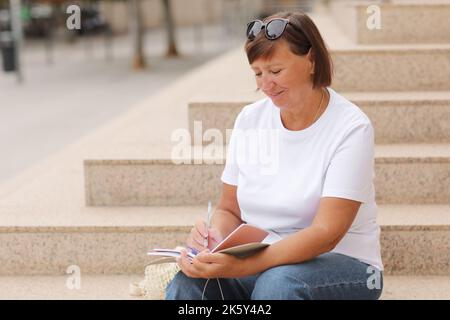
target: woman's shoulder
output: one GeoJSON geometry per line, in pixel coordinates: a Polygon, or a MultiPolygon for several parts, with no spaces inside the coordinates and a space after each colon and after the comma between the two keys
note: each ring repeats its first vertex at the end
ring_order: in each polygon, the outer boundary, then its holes
{"type": "Polygon", "coordinates": [[[369,118],[361,109],[361,108],[342,95],[331,89],[331,94],[333,95],[332,102],[333,103],[332,107],[334,111],[334,116],[340,118],[342,123],[348,126],[358,126],[363,125],[372,126],[371,120],[369,118]]]}
{"type": "Polygon", "coordinates": [[[270,98],[266,97],[249,104],[245,105],[238,115],[235,121],[241,124],[246,123],[250,125],[255,123],[259,121],[262,117],[270,116],[271,109],[270,98]]]}
{"type": "Polygon", "coordinates": [[[263,113],[266,109],[270,107],[270,98],[266,97],[252,103],[245,105],[241,111],[242,116],[247,117],[257,116],[259,114],[263,113]]]}

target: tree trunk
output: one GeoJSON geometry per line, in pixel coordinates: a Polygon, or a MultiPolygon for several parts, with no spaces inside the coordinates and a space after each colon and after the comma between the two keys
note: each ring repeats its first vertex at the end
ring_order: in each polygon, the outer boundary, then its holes
{"type": "Polygon", "coordinates": [[[172,14],[170,0],[163,0],[164,11],[165,17],[165,21],[168,39],[168,47],[166,55],[169,57],[176,57],[179,55],[178,52],[176,45],[175,34],[175,28],[173,19],[172,14]]]}
{"type": "Polygon", "coordinates": [[[142,24],[142,19],[140,7],[141,0],[130,0],[130,14],[131,32],[133,40],[134,51],[133,60],[133,69],[137,70],[144,69],[146,65],[144,51],[144,32],[142,24]]]}

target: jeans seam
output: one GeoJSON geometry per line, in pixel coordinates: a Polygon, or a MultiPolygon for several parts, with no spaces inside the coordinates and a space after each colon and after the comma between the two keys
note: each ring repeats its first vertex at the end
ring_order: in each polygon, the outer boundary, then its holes
{"type": "Polygon", "coordinates": [[[314,286],[313,289],[317,289],[321,288],[332,287],[346,285],[363,285],[367,283],[366,281],[349,281],[351,282],[346,282],[334,283],[323,285],[314,286]]]}
{"type": "Polygon", "coordinates": [[[363,280],[351,281],[343,282],[327,284],[324,285],[312,286],[300,276],[297,276],[297,279],[304,283],[309,289],[324,288],[324,287],[337,286],[348,284],[362,285],[367,283],[368,282],[363,280]]]}
{"type": "Polygon", "coordinates": [[[345,288],[345,286],[350,286],[348,287],[353,288],[357,287],[366,289],[372,293],[370,294],[377,294],[376,299],[378,300],[381,295],[382,290],[383,292],[383,286],[379,289],[373,290],[368,287],[366,283],[359,281],[355,281],[357,282],[345,282],[337,283],[326,285],[321,285],[313,287],[312,290],[313,295],[318,294],[324,289],[327,289],[334,290],[334,288],[345,288]]]}

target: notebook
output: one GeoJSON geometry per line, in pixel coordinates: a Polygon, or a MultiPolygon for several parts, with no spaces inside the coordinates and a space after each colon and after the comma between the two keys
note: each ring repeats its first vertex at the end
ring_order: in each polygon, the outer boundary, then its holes
{"type": "MultiPolygon", "coordinates": [[[[264,241],[269,236],[269,232],[253,225],[245,224],[241,224],[215,247],[211,252],[224,253],[230,254],[235,256],[243,258],[254,254],[258,251],[270,245],[270,241],[264,241]]],[[[150,250],[147,254],[150,256],[158,258],[149,263],[151,264],[163,263],[170,262],[176,262],[176,258],[181,255],[181,249],[157,249],[159,248],[150,250]]],[[[196,255],[193,253],[188,251],[188,258],[193,259],[196,255]]]]}

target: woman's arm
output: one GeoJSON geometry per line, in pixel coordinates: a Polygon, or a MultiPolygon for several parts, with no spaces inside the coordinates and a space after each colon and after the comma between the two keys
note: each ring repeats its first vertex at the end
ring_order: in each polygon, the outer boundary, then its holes
{"type": "Polygon", "coordinates": [[[239,226],[243,222],[240,218],[240,211],[236,197],[236,191],[237,187],[232,185],[224,184],[221,198],[217,207],[214,211],[211,217],[211,223],[207,232],[206,227],[206,222],[202,219],[197,220],[186,241],[187,246],[193,250],[200,252],[204,250],[204,241],[207,233],[208,235],[208,248],[211,250],[225,238],[230,233],[239,226]]]}
{"type": "Polygon", "coordinates": [[[276,266],[290,264],[294,264],[309,260],[323,253],[331,251],[345,235],[353,222],[362,202],[332,197],[323,197],[320,202],[318,212],[311,226],[281,240],[252,256],[242,259],[222,253],[200,253],[192,264],[188,261],[186,252],[182,252],[181,259],[177,260],[180,267],[187,276],[197,278],[211,278],[215,277],[230,278],[242,277],[256,274],[276,266]]]}
{"type": "Polygon", "coordinates": [[[211,227],[219,230],[223,238],[229,234],[241,224],[244,222],[241,219],[239,206],[237,200],[236,192],[238,187],[230,185],[224,183],[221,198],[218,205],[211,218],[211,227]]]}
{"type": "Polygon", "coordinates": [[[279,241],[256,254],[243,260],[242,268],[240,272],[241,276],[246,276],[255,274],[276,266],[290,264],[298,263],[309,260],[321,254],[331,251],[335,247],[348,231],[355,218],[361,204],[361,202],[346,199],[329,197],[323,197],[320,202],[318,212],[311,226],[302,230],[279,241]]]}

